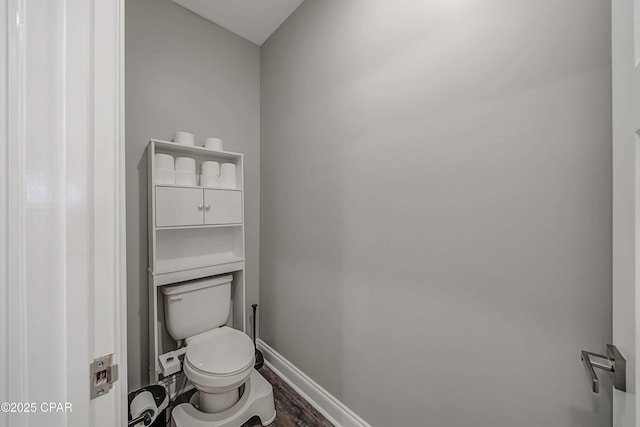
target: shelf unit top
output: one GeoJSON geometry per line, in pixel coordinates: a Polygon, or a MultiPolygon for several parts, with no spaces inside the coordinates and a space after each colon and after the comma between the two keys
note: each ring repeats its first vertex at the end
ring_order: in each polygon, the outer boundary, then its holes
{"type": "Polygon", "coordinates": [[[231,191],[240,192],[243,190],[240,188],[222,188],[218,187],[198,186],[187,185],[171,184],[154,184],[155,187],[172,187],[179,188],[202,189],[208,190],[225,191],[231,191]]]}
{"type": "Polygon", "coordinates": [[[233,227],[235,228],[244,226],[242,223],[231,223],[229,224],[215,224],[195,225],[173,226],[165,226],[155,227],[156,231],[160,232],[170,230],[175,230],[198,229],[221,228],[229,228],[233,227]]]}
{"type": "Polygon", "coordinates": [[[202,156],[213,157],[226,160],[237,160],[242,158],[244,154],[232,152],[211,150],[200,146],[190,146],[179,144],[173,142],[155,139],[151,139],[150,142],[153,142],[157,148],[159,148],[181,154],[188,154],[198,156],[202,156]]]}

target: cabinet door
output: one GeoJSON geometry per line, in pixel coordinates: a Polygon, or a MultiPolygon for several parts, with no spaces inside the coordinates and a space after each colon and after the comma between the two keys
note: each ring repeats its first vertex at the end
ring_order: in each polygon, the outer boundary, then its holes
{"type": "Polygon", "coordinates": [[[204,220],[203,190],[191,188],[165,187],[158,186],[156,189],[156,227],[177,226],[202,225],[204,220]]]}
{"type": "Polygon", "coordinates": [[[204,201],[205,199],[205,224],[237,224],[242,223],[242,194],[240,191],[220,190],[205,190],[204,201]]]}

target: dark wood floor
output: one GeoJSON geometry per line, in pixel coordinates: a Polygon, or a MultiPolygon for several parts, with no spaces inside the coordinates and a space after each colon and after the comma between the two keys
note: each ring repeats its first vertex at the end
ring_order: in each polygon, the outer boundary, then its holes
{"type": "MultiPolygon", "coordinates": [[[[265,365],[259,372],[273,387],[274,397],[276,409],[276,420],[269,427],[334,427],[331,423],[287,384],[265,365]]],[[[254,417],[240,427],[257,427],[262,425],[258,417],[254,417]]],[[[191,391],[186,395],[180,396],[173,405],[186,402],[195,391],[191,391]]],[[[171,425],[169,421],[167,425],[171,425]]]]}
{"type": "MultiPolygon", "coordinates": [[[[258,372],[272,384],[273,388],[276,410],[276,420],[270,426],[279,427],[334,427],[331,423],[287,384],[272,371],[265,366],[258,372]]],[[[261,426],[259,419],[255,417],[241,427],[256,427],[261,426]]]]}

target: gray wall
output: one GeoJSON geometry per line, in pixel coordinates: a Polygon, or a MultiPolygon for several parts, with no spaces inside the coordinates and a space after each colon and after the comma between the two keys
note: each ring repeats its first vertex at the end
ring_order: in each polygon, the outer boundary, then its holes
{"type": "Polygon", "coordinates": [[[610,2],[606,0],[503,0],[471,1],[307,0],[263,46],[261,80],[261,338],[374,426],[581,427],[610,425],[610,390],[592,396],[579,356],[580,348],[603,350],[611,335],[611,181],[610,2]]]}
{"type": "Polygon", "coordinates": [[[226,149],[245,153],[246,252],[247,258],[247,303],[257,302],[259,270],[259,202],[260,187],[259,106],[260,52],[257,46],[205,20],[167,0],[126,0],[126,140],[128,288],[128,336],[129,388],[133,389],[148,381],[148,353],[147,202],[147,162],[145,150],[149,138],[171,139],[174,130],[187,130],[195,133],[200,142],[207,136],[222,136],[226,149]]]}

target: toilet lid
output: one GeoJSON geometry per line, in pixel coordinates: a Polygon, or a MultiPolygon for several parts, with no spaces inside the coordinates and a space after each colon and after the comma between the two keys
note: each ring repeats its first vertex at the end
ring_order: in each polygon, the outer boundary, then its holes
{"type": "Polygon", "coordinates": [[[186,358],[187,362],[193,367],[206,373],[220,375],[228,375],[247,368],[254,360],[254,349],[252,340],[244,333],[235,329],[227,327],[221,327],[205,333],[198,337],[194,337],[192,341],[187,345],[186,358]]]}

